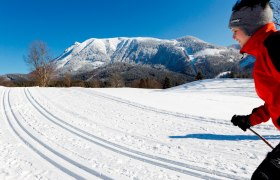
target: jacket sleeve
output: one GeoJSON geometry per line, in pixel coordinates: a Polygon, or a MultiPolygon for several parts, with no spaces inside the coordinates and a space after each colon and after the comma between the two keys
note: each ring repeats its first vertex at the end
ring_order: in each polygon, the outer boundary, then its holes
{"type": "Polygon", "coordinates": [[[268,109],[267,104],[265,104],[257,108],[253,109],[252,113],[249,118],[250,124],[253,126],[259,124],[263,122],[267,122],[270,118],[270,115],[268,109]]]}

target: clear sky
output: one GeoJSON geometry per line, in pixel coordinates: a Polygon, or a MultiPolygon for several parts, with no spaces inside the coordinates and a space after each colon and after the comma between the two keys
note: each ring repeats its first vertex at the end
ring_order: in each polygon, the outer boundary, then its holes
{"type": "Polygon", "coordinates": [[[42,40],[47,44],[53,57],[57,57],[68,47],[77,41],[82,42],[90,38],[132,37],[152,37],[164,39],[173,39],[184,36],[191,35],[213,44],[224,46],[230,45],[235,43],[231,37],[231,32],[228,28],[228,21],[232,7],[236,0],[0,0],[0,74],[13,73],[26,73],[30,71],[23,59],[23,55],[26,55],[29,45],[35,40],[42,40]]]}

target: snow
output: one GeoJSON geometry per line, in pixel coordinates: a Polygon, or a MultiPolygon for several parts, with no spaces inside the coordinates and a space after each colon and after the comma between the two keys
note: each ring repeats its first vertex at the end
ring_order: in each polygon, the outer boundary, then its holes
{"type": "Polygon", "coordinates": [[[182,40],[194,42],[204,43],[208,43],[196,37],[192,36],[184,36],[176,39],[179,41],[183,41],[182,40]]]}
{"type": "Polygon", "coordinates": [[[223,78],[231,74],[233,72],[229,71],[225,71],[227,72],[222,72],[218,74],[215,78],[223,78]]]}
{"type": "Polygon", "coordinates": [[[209,48],[202,50],[194,54],[195,57],[202,56],[207,56],[207,55],[209,56],[213,55],[212,56],[216,55],[220,55],[220,53],[226,51],[226,49],[212,49],[209,48]]]}
{"type": "MultiPolygon", "coordinates": [[[[268,146],[250,132],[244,132],[230,123],[231,116],[235,114],[248,114],[254,108],[264,103],[255,94],[253,81],[236,79],[214,79],[193,82],[165,90],[153,89],[111,88],[98,89],[72,88],[41,88],[37,87],[19,88],[10,88],[0,87],[1,100],[0,137],[0,179],[142,179],[249,179],[254,170],[270,150],[268,146]]],[[[279,131],[269,122],[253,128],[275,146],[280,141],[279,131]]]]}

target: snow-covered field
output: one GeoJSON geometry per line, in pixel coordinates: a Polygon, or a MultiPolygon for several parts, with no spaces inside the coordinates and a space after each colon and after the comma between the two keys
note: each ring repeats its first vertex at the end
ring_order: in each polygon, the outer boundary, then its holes
{"type": "MultiPolygon", "coordinates": [[[[250,132],[244,132],[229,122],[233,114],[248,114],[254,108],[264,103],[255,95],[253,80],[214,79],[194,82],[166,90],[154,90],[125,88],[113,89],[55,88],[10,88],[0,87],[1,100],[0,107],[1,111],[0,124],[0,179],[100,179],[185,179],[249,179],[254,170],[270,150],[268,146],[250,132]]],[[[258,132],[263,135],[275,146],[280,140],[279,130],[278,132],[270,122],[253,128],[258,132]]]]}

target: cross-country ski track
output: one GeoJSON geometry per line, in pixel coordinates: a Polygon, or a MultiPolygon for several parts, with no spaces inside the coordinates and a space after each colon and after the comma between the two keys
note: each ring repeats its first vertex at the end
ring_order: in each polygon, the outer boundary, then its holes
{"type": "MultiPolygon", "coordinates": [[[[265,152],[260,152],[254,147],[261,147],[266,150],[265,146],[257,139],[248,133],[244,135],[223,118],[216,116],[208,117],[161,108],[128,99],[123,97],[109,94],[101,89],[67,88],[8,88],[0,87],[1,95],[1,124],[0,139],[3,146],[0,150],[6,154],[1,156],[2,162],[0,172],[0,179],[95,179],[250,179],[251,164],[241,164],[252,161],[255,166],[265,156],[265,152]],[[238,170],[238,163],[242,165],[238,170]],[[238,139],[233,141],[234,136],[238,139]]],[[[256,127],[262,133],[269,132],[269,140],[276,143],[279,137],[271,124],[264,127],[256,127]]],[[[247,97],[247,101],[259,102],[253,97],[247,97]]],[[[225,99],[232,95],[226,94],[225,99]]],[[[162,92],[169,94],[168,90],[162,92]]]]}

